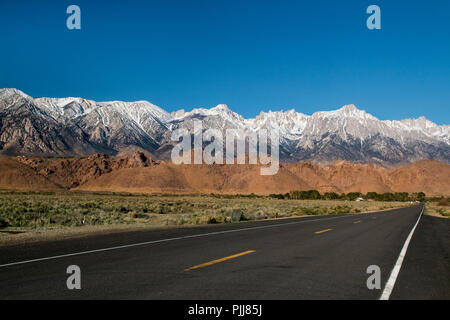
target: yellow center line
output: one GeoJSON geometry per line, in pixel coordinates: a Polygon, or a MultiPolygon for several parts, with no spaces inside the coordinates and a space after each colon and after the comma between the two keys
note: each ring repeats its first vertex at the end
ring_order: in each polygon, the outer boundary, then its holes
{"type": "Polygon", "coordinates": [[[247,250],[249,251],[242,252],[237,254],[214,260],[201,264],[185,269],[184,271],[188,271],[212,265],[218,263],[235,258],[251,253],[255,252],[255,250],[247,250]]]}
{"type": "Polygon", "coordinates": [[[354,221],[354,224],[360,223],[362,221],[360,220],[356,221],[354,221]]]}
{"type": "Polygon", "coordinates": [[[315,234],[319,234],[333,230],[334,229],[328,228],[330,229],[327,229],[315,232],[315,234]]]}

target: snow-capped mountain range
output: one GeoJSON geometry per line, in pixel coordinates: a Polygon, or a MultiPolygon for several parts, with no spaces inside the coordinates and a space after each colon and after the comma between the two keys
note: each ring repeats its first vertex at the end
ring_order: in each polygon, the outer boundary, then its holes
{"type": "Polygon", "coordinates": [[[437,125],[424,118],[387,121],[380,120],[353,105],[347,105],[335,111],[322,111],[307,116],[294,110],[261,112],[256,118],[245,119],[222,104],[210,109],[199,108],[188,112],[181,110],[170,114],[161,108],[146,101],[128,102],[115,101],[105,102],[97,102],[81,98],[33,98],[16,89],[0,89],[0,154],[9,155],[70,156],[83,156],[98,152],[115,155],[128,148],[144,149],[156,158],[167,159],[174,142],[170,141],[171,132],[178,128],[186,128],[192,132],[194,119],[202,119],[204,129],[213,128],[223,130],[233,128],[255,131],[279,127],[281,160],[287,162],[310,160],[326,163],[339,159],[360,163],[377,163],[385,165],[396,165],[424,159],[435,159],[450,163],[450,125],[437,125]]]}

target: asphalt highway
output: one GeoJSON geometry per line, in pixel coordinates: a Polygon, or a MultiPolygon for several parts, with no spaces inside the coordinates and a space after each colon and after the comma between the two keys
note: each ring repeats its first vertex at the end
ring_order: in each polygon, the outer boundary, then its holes
{"type": "Polygon", "coordinates": [[[91,236],[83,238],[16,246],[0,247],[0,299],[251,299],[380,299],[388,281],[395,281],[388,299],[450,299],[450,220],[421,215],[423,205],[364,214],[321,216],[204,226],[188,228],[125,232],[91,236]],[[66,283],[68,277],[67,268],[72,265],[80,266],[81,274],[81,290],[69,290],[66,283]],[[366,269],[372,265],[380,267],[381,288],[368,289],[366,282],[370,275],[366,269]],[[411,235],[399,273],[392,280],[392,272],[409,236],[411,235]]]}

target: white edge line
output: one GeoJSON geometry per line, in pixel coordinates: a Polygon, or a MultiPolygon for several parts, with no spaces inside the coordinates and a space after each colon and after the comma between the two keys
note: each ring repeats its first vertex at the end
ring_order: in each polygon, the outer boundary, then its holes
{"type": "Polygon", "coordinates": [[[24,264],[67,257],[75,256],[93,253],[102,252],[120,249],[140,246],[159,243],[192,238],[208,236],[212,235],[229,233],[245,231],[258,229],[262,229],[274,227],[279,227],[283,226],[316,221],[324,221],[341,218],[349,217],[353,217],[353,215],[345,215],[336,217],[328,218],[305,220],[286,223],[268,225],[264,226],[243,228],[213,232],[179,237],[156,240],[145,242],[106,248],[99,249],[67,254],[53,256],[22,261],[4,264],[0,265],[0,268],[4,267],[24,264]]]}
{"type": "Polygon", "coordinates": [[[400,271],[405,256],[410,242],[415,230],[418,225],[421,218],[423,214],[425,205],[424,204],[422,210],[415,224],[409,234],[407,238],[399,255],[395,265],[391,272],[390,276],[380,297],[379,300],[389,300],[390,296],[395,285],[396,280],[400,271]]]}

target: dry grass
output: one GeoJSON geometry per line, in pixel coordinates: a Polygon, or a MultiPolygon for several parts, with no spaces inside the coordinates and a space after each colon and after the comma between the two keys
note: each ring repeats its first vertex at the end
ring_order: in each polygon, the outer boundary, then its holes
{"type": "Polygon", "coordinates": [[[445,217],[449,218],[450,216],[450,202],[449,202],[445,200],[442,200],[438,202],[430,202],[426,204],[425,210],[425,214],[432,215],[432,216],[445,217]]]}
{"type": "Polygon", "coordinates": [[[406,206],[404,202],[360,202],[337,200],[281,200],[265,197],[197,195],[142,195],[120,194],[82,193],[69,192],[63,193],[26,193],[0,192],[0,227],[4,230],[38,230],[65,227],[111,225],[136,225],[161,226],[190,225],[216,223],[228,223],[249,220],[267,219],[308,215],[317,215],[364,212],[406,206]]]}

